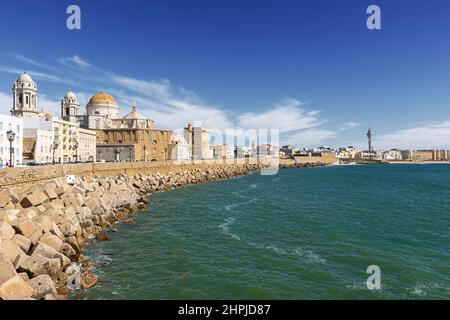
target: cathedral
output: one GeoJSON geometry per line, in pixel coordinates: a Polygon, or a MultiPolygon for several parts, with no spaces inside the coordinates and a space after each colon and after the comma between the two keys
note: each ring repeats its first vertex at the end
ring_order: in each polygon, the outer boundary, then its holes
{"type": "Polygon", "coordinates": [[[102,92],[91,97],[86,107],[86,115],[80,115],[80,105],[77,98],[73,92],[69,90],[61,102],[61,115],[64,120],[79,123],[81,127],[94,130],[115,129],[153,129],[154,124],[152,120],[146,118],[138,112],[136,106],[134,105],[129,113],[122,118],[120,116],[120,108],[114,98],[109,94],[102,92]]]}
{"type": "Polygon", "coordinates": [[[96,131],[97,141],[97,159],[108,161],[163,161],[171,159],[172,143],[172,132],[169,130],[163,130],[155,129],[153,121],[140,114],[134,104],[131,111],[123,117],[120,116],[120,108],[114,97],[107,93],[101,92],[92,96],[86,106],[86,114],[80,114],[80,104],[75,94],[69,90],[61,101],[61,115],[64,120],[79,124],[83,128],[96,131]]]}

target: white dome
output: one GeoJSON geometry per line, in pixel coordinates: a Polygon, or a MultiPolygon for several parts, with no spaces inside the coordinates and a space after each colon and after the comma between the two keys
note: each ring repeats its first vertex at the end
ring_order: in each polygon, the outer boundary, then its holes
{"type": "Polygon", "coordinates": [[[25,72],[23,73],[19,76],[18,81],[27,82],[33,82],[33,81],[30,75],[29,75],[25,72]]]}
{"type": "Polygon", "coordinates": [[[68,91],[64,97],[64,100],[71,100],[77,102],[78,102],[78,100],[76,96],[72,91],[68,91]]]}

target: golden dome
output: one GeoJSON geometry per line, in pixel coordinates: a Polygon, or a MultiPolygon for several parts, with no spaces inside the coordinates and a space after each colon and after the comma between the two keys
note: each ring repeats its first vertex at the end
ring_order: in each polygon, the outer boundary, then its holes
{"type": "Polygon", "coordinates": [[[110,95],[106,93],[102,92],[99,93],[91,97],[88,104],[106,104],[117,105],[117,103],[115,99],[110,95]]]}

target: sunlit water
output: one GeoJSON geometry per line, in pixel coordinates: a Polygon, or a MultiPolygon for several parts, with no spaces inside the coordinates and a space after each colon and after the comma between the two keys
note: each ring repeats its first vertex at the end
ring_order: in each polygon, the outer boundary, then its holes
{"type": "Polygon", "coordinates": [[[324,299],[450,298],[450,165],[373,165],[367,166],[337,166],[308,169],[286,169],[273,176],[254,175],[188,187],[151,195],[152,204],[147,211],[139,214],[135,225],[117,225],[118,233],[110,232],[111,241],[94,244],[87,248],[86,255],[100,265],[94,272],[99,276],[98,285],[90,290],[80,291],[72,296],[77,299],[324,299]],[[367,275],[366,270],[369,265],[378,265],[381,269],[381,290],[369,291],[366,285],[367,275]]]}

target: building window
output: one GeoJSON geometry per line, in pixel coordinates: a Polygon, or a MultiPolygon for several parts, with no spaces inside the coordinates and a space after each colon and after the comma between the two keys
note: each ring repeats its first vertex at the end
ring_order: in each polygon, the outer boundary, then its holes
{"type": "Polygon", "coordinates": [[[19,94],[19,103],[22,104],[23,100],[23,95],[21,94],[19,94]]]}
{"type": "Polygon", "coordinates": [[[29,97],[27,94],[26,99],[26,103],[28,106],[29,102],[29,97]]]}

